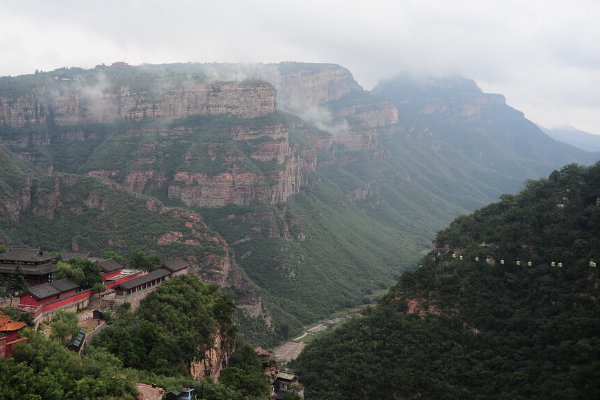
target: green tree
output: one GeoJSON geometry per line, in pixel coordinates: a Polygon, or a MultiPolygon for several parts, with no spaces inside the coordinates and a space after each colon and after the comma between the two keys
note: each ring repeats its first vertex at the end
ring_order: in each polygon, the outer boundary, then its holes
{"type": "Polygon", "coordinates": [[[23,291],[27,290],[28,286],[25,280],[25,275],[20,264],[17,264],[9,277],[9,281],[7,287],[10,294],[14,294],[15,292],[19,293],[23,291]]]}
{"type": "Polygon", "coordinates": [[[71,264],[81,268],[84,274],[84,279],[81,285],[83,289],[84,288],[89,288],[93,287],[95,283],[102,283],[103,280],[100,267],[98,265],[87,259],[70,259],[71,264]]]}
{"type": "Polygon", "coordinates": [[[76,313],[59,310],[52,319],[50,323],[50,327],[52,328],[52,333],[50,336],[51,339],[56,339],[64,345],[69,337],[77,334],[77,330],[78,318],[76,313]]]}
{"type": "Polygon", "coordinates": [[[53,274],[54,280],[57,280],[67,278],[80,285],[81,285],[85,277],[82,269],[77,267],[73,265],[68,262],[59,261],[57,264],[57,268],[53,274]]]}
{"type": "Polygon", "coordinates": [[[302,399],[300,395],[298,393],[289,391],[291,392],[286,392],[285,397],[284,395],[284,400],[300,400],[302,399]]]}
{"type": "Polygon", "coordinates": [[[132,250],[130,254],[129,265],[134,269],[151,271],[160,265],[160,259],[157,255],[153,254],[147,256],[146,253],[137,248],[132,250]]]}
{"type": "Polygon", "coordinates": [[[240,391],[245,395],[248,396],[260,398],[266,398],[268,395],[270,390],[267,376],[261,371],[249,371],[234,367],[225,367],[222,371],[220,382],[225,385],[240,391]]]}
{"type": "Polygon", "coordinates": [[[105,291],[106,291],[106,285],[105,285],[102,283],[95,283],[92,288],[93,292],[93,293],[97,294],[102,293],[105,291]]]}
{"type": "Polygon", "coordinates": [[[0,248],[0,254],[6,253],[8,249],[5,245],[1,245],[0,248]]]}
{"type": "Polygon", "coordinates": [[[108,258],[112,258],[119,263],[122,263],[123,259],[123,257],[115,252],[116,251],[108,251],[104,254],[103,258],[107,259],[108,258]]]}

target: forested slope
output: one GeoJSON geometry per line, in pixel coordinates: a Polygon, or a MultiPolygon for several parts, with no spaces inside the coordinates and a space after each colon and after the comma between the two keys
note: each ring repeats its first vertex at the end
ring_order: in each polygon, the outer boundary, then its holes
{"type": "Polygon", "coordinates": [[[569,165],[551,174],[549,178],[526,182],[524,190],[516,195],[503,195],[500,202],[484,207],[470,215],[461,216],[437,235],[435,249],[422,259],[418,268],[405,273],[374,310],[308,346],[300,356],[295,367],[311,399],[418,398],[594,399],[600,395],[600,307],[598,303],[600,278],[595,264],[600,256],[600,163],[590,167],[569,165]]]}

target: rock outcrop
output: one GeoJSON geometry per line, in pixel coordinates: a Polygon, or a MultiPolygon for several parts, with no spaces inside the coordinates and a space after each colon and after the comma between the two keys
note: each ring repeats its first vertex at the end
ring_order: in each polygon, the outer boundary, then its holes
{"type": "Polygon", "coordinates": [[[273,392],[273,386],[276,380],[279,373],[280,369],[278,362],[273,353],[273,351],[269,350],[262,349],[261,347],[256,347],[255,350],[261,362],[263,369],[269,380],[269,383],[273,392]]]}
{"type": "Polygon", "coordinates": [[[210,376],[215,382],[218,382],[222,369],[226,367],[229,360],[235,349],[235,336],[229,337],[218,332],[213,336],[214,342],[213,346],[205,346],[204,351],[204,356],[202,360],[197,360],[190,363],[188,367],[188,372],[192,375],[195,380],[201,380],[210,376]]]}

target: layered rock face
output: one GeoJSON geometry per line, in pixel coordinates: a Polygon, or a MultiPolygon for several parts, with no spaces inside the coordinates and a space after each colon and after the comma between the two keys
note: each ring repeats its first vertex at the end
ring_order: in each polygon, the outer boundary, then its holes
{"type": "Polygon", "coordinates": [[[158,224],[154,229],[151,236],[144,239],[144,245],[155,248],[177,246],[182,256],[188,261],[191,271],[200,276],[205,282],[216,283],[223,287],[248,288],[242,279],[238,265],[232,260],[227,242],[219,235],[209,231],[200,214],[185,210],[169,208],[156,199],[146,199],[125,190],[116,183],[104,181],[105,188],[86,190],[87,186],[97,181],[92,178],[60,174],[42,179],[44,184],[38,184],[33,205],[31,198],[31,178],[28,188],[23,187],[23,196],[10,199],[3,199],[0,192],[0,203],[4,206],[15,204],[9,210],[9,217],[18,219],[23,212],[32,211],[34,215],[45,219],[70,218],[73,214],[82,215],[93,223],[95,234],[110,238],[106,242],[100,243],[83,239],[82,246],[87,248],[91,245],[100,246],[103,250],[110,249],[118,250],[122,247],[142,245],[139,243],[120,243],[118,237],[111,232],[125,223],[120,219],[133,217],[123,213],[127,204],[138,203],[138,215],[142,218],[150,219],[157,218],[171,223],[171,229],[166,222],[158,224]],[[126,200],[120,202],[115,195],[115,188],[126,200]],[[85,198],[78,197],[75,193],[85,193],[85,198]],[[220,251],[209,251],[216,248],[220,251]]]}
{"type": "Polygon", "coordinates": [[[4,97],[0,97],[0,126],[21,127],[37,123],[46,123],[46,117],[44,111],[47,110],[47,105],[43,97],[30,94],[14,99],[4,97]]]}
{"type": "Polygon", "coordinates": [[[453,103],[449,103],[443,99],[429,99],[420,104],[420,112],[424,114],[441,114],[454,120],[463,119],[467,121],[475,121],[481,119],[485,112],[504,107],[506,107],[505,96],[498,94],[485,94],[481,93],[478,95],[470,96],[466,96],[454,99],[453,103]]]}
{"type": "MultiPolygon", "coordinates": [[[[299,64],[292,68],[292,64],[288,65],[284,64],[279,64],[278,73],[261,77],[274,85],[278,92],[278,106],[285,109],[296,111],[338,100],[353,93],[364,94],[363,88],[354,79],[349,71],[337,65],[320,66],[299,64]]],[[[369,150],[377,147],[377,133],[375,128],[398,124],[398,112],[393,102],[389,101],[379,101],[374,99],[365,103],[354,104],[334,111],[333,116],[343,120],[344,117],[353,117],[363,122],[364,129],[334,129],[328,130],[332,135],[332,141],[342,146],[347,151],[369,150]]],[[[314,137],[315,141],[311,140],[319,149],[329,151],[326,139],[314,137]]]]}
{"type": "Polygon", "coordinates": [[[300,187],[306,185],[308,181],[308,174],[316,169],[316,150],[310,149],[290,148],[288,140],[289,131],[287,125],[281,124],[274,124],[257,130],[244,125],[227,128],[224,133],[234,138],[235,141],[244,141],[254,150],[249,157],[265,162],[271,162],[278,166],[275,170],[265,175],[252,172],[226,172],[212,177],[202,173],[180,172],[174,175],[173,183],[168,188],[168,198],[179,198],[188,206],[217,207],[230,203],[241,205],[247,205],[254,201],[275,203],[284,201],[291,195],[299,193],[300,187]]]}
{"type": "Polygon", "coordinates": [[[304,68],[301,63],[296,67],[286,66],[286,64],[280,64],[278,72],[269,74],[260,75],[256,77],[267,81],[274,85],[278,92],[278,101],[281,108],[296,109],[312,105],[324,104],[332,100],[336,100],[353,90],[362,90],[349,71],[337,65],[315,68],[308,65],[304,68]]]}
{"type": "Polygon", "coordinates": [[[239,118],[254,118],[275,112],[275,89],[270,85],[266,83],[253,85],[231,84],[198,84],[173,90],[159,96],[143,92],[133,92],[129,86],[121,86],[113,92],[99,93],[83,89],[53,96],[44,95],[43,89],[36,95],[30,94],[14,99],[0,97],[0,124],[9,127],[20,127],[37,123],[53,122],[60,126],[100,123],[111,123],[134,119],[138,120],[143,118],[158,119],[177,119],[195,115],[216,115],[229,113],[239,118]]]}
{"type": "Polygon", "coordinates": [[[337,111],[336,115],[341,117],[346,116],[353,116],[360,119],[370,127],[376,127],[390,125],[398,123],[398,112],[392,101],[382,101],[372,105],[358,105],[345,108],[337,111]]]}
{"type": "Polygon", "coordinates": [[[345,150],[350,151],[369,150],[377,147],[378,132],[374,129],[368,129],[366,130],[354,130],[334,132],[332,134],[334,142],[335,142],[343,146],[345,150]]]}

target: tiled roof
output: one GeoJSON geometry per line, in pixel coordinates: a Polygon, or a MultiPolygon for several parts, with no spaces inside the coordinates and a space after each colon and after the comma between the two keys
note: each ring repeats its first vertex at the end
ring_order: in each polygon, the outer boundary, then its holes
{"type": "MultiPolygon", "coordinates": [[[[39,265],[21,265],[21,268],[25,275],[42,275],[53,272],[58,267],[51,263],[46,263],[39,265]]],[[[16,264],[0,264],[0,273],[10,274],[14,271],[16,264]]]]}
{"type": "Polygon", "coordinates": [[[277,379],[281,379],[285,380],[292,381],[296,379],[296,375],[282,372],[279,372],[277,375],[277,379]]]}
{"type": "Polygon", "coordinates": [[[62,292],[56,288],[49,283],[43,284],[28,288],[25,293],[29,292],[32,296],[39,300],[47,298],[51,296],[56,296],[62,292]]]}
{"type": "Polygon", "coordinates": [[[165,263],[160,266],[160,268],[165,268],[172,272],[175,272],[186,268],[189,266],[187,262],[180,258],[173,260],[165,263]]]}
{"type": "Polygon", "coordinates": [[[23,292],[20,296],[24,295],[26,293],[30,293],[34,297],[39,300],[54,296],[67,291],[75,289],[79,287],[79,285],[67,278],[65,278],[60,280],[46,283],[32,287],[30,287],[27,291],[23,292]]]}
{"type": "Polygon", "coordinates": [[[26,324],[22,322],[12,321],[9,316],[3,315],[0,314],[0,332],[16,331],[26,326],[26,324]]]}
{"type": "Polygon", "coordinates": [[[40,248],[20,247],[14,247],[11,245],[7,252],[3,254],[0,254],[0,260],[10,261],[15,262],[43,262],[53,260],[59,257],[49,254],[47,254],[40,250],[40,248]]]}
{"type": "Polygon", "coordinates": [[[68,278],[64,278],[56,281],[51,282],[51,285],[62,292],[64,292],[75,289],[79,287],[79,285],[72,281],[68,278]]]}
{"type": "Polygon", "coordinates": [[[108,258],[110,259],[104,259],[97,262],[101,269],[105,272],[111,272],[122,269],[124,267],[117,262],[117,261],[112,258],[108,258]]]}
{"type": "Polygon", "coordinates": [[[86,259],[91,258],[91,253],[86,251],[63,251],[61,254],[62,261],[68,261],[69,259],[76,258],[81,258],[86,259]]]}
{"type": "Polygon", "coordinates": [[[149,273],[114,286],[113,289],[115,289],[119,287],[123,289],[128,290],[161,277],[169,276],[172,273],[166,269],[160,268],[149,273]]]}

